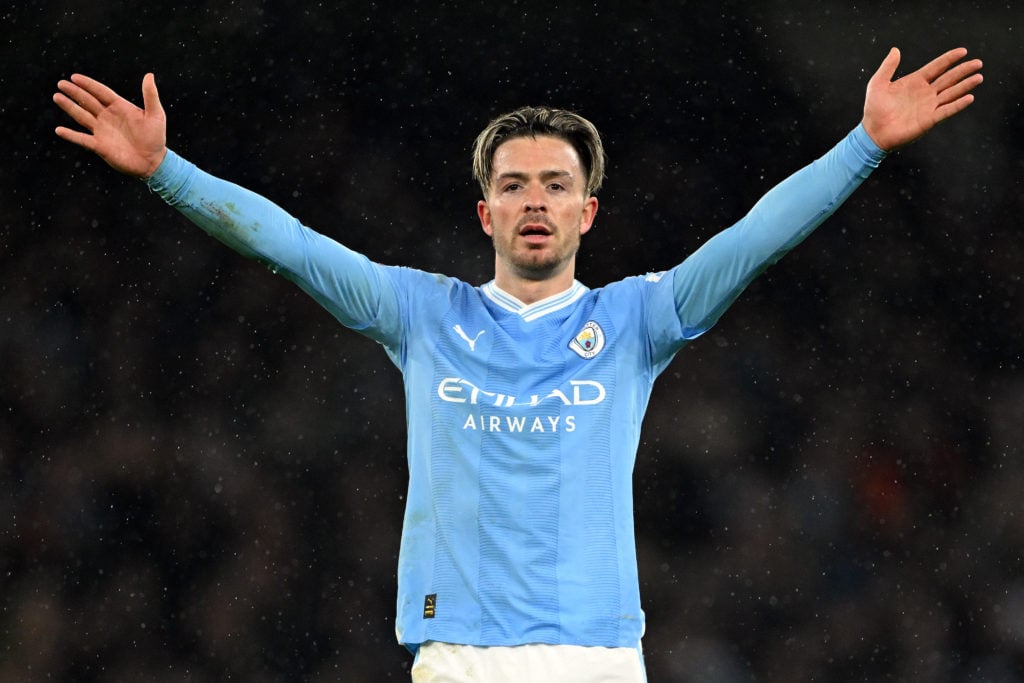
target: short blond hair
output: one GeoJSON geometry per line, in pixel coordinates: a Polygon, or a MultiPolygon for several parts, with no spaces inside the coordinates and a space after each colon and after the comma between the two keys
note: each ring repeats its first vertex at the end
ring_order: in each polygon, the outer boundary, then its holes
{"type": "Polygon", "coordinates": [[[574,148],[582,164],[586,180],[585,191],[588,196],[596,194],[603,182],[606,158],[599,132],[591,122],[576,113],[560,109],[527,106],[495,118],[476,138],[473,149],[473,177],[478,182],[485,198],[488,192],[493,172],[493,158],[498,147],[505,141],[520,137],[550,136],[564,140],[574,148]]]}

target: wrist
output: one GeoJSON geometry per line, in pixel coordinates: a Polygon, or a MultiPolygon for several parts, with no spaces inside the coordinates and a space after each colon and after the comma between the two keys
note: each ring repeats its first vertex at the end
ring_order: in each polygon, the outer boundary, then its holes
{"type": "Polygon", "coordinates": [[[144,171],[139,177],[143,180],[148,180],[155,174],[165,159],[167,155],[168,148],[165,145],[152,159],[144,171]]]}

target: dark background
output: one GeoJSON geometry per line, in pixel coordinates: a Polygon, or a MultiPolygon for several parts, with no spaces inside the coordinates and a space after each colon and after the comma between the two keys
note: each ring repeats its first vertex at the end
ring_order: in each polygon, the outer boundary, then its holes
{"type": "Polygon", "coordinates": [[[716,328],[681,353],[656,386],[635,473],[636,514],[650,681],[1016,681],[1024,668],[1024,307],[1018,222],[1024,208],[1024,61],[1020,57],[1024,11],[1010,2],[511,3],[355,3],[194,0],[175,3],[6,2],[0,57],[3,158],[0,174],[0,680],[407,681],[410,656],[394,642],[395,568],[405,487],[404,412],[399,375],[375,344],[345,329],[289,283],[222,247],[131,180],[51,133],[65,118],[50,101],[57,80],[77,70],[97,77],[138,103],[142,74],[154,71],[169,118],[169,145],[200,166],[263,193],[307,223],[382,262],[445,272],[479,284],[491,277],[494,255],[476,220],[468,147],[488,118],[524,103],[576,108],[602,129],[611,160],[597,225],[584,241],[578,277],[590,286],[674,265],[789,173],[823,153],[859,121],[865,84],[892,44],[903,48],[903,74],[958,44],[986,60],[985,81],[969,111],[889,158],[821,230],[753,285],[716,328]]]}

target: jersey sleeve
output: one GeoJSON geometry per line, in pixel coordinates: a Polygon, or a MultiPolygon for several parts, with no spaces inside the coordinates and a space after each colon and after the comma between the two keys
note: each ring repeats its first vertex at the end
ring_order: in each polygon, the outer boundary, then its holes
{"type": "Polygon", "coordinates": [[[204,172],[169,149],[167,155],[155,173],[145,181],[149,188],[206,232],[245,256],[266,264],[271,270],[298,284],[344,325],[363,333],[393,350],[401,343],[401,313],[398,296],[388,268],[374,263],[364,256],[309,228],[271,201],[253,192],[204,172]]]}
{"type": "Polygon", "coordinates": [[[681,344],[709,330],[752,280],[803,240],[839,207],[882,161],[886,153],[876,145],[859,125],[826,154],[787,178],[764,195],[740,221],[716,235],[670,272],[681,344]]]}

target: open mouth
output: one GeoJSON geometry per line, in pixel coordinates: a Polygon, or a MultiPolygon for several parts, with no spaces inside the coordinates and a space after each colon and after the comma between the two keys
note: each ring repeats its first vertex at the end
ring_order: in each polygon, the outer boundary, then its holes
{"type": "Polygon", "coordinates": [[[520,238],[524,240],[527,244],[540,246],[546,243],[550,238],[552,234],[552,230],[548,227],[542,224],[531,224],[524,225],[520,228],[519,233],[520,238]]]}
{"type": "Polygon", "coordinates": [[[542,243],[554,234],[554,228],[545,215],[535,215],[521,217],[518,227],[518,235],[529,243],[542,243]]]}

